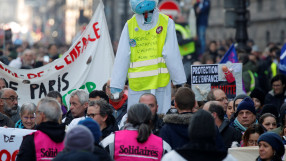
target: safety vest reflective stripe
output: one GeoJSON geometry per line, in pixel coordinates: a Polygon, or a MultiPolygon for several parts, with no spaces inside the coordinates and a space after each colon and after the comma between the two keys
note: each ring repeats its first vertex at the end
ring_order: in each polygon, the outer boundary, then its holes
{"type": "Polygon", "coordinates": [[[271,65],[272,77],[276,76],[277,74],[277,67],[276,63],[273,62],[271,65]]]}
{"type": "Polygon", "coordinates": [[[252,71],[248,70],[248,72],[251,78],[250,87],[250,91],[253,91],[255,87],[255,77],[252,71]]]}
{"type": "Polygon", "coordinates": [[[130,64],[130,68],[134,68],[146,66],[155,65],[159,63],[165,63],[165,61],[163,57],[158,57],[157,59],[145,60],[146,61],[132,62],[130,64]]]}
{"type": "Polygon", "coordinates": [[[128,73],[129,78],[136,78],[145,77],[154,76],[158,75],[162,73],[168,73],[168,69],[166,68],[158,68],[157,70],[153,70],[149,71],[138,72],[128,73]]]}

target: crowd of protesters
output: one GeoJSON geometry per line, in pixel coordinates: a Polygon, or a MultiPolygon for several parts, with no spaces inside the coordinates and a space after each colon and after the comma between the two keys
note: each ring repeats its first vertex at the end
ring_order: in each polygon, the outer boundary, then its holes
{"type": "MultiPolygon", "coordinates": [[[[239,62],[243,64],[243,81],[245,88],[245,94],[238,95],[233,99],[228,99],[224,91],[219,89],[212,89],[207,96],[207,101],[197,101],[190,85],[186,84],[182,87],[172,87],[172,108],[165,114],[158,114],[158,105],[156,97],[152,94],[148,93],[142,95],[137,104],[132,105],[127,112],[128,93],[123,90],[120,94],[118,99],[114,99],[110,91],[110,80],[108,80],[101,90],[96,90],[89,93],[83,90],[75,90],[70,94],[69,109],[63,105],[61,94],[55,90],[49,93],[36,104],[26,102],[19,106],[17,101],[20,97],[15,90],[6,87],[5,78],[0,78],[0,126],[27,129],[36,129],[37,131],[24,137],[16,161],[47,159],[62,160],[115,160],[128,159],[136,160],[137,156],[144,160],[152,159],[157,160],[236,160],[228,153],[227,149],[233,147],[259,146],[259,155],[256,160],[282,160],[285,151],[284,146],[286,142],[286,91],[285,87],[286,77],[278,71],[281,44],[269,43],[262,52],[258,48],[253,41],[248,41],[249,51],[237,50],[239,62]]],[[[67,46],[59,47],[52,43],[46,48],[35,45],[30,47],[25,43],[8,48],[2,53],[1,61],[9,66],[20,69],[30,69],[42,66],[60,57],[67,50],[67,46]]],[[[234,41],[230,39],[225,41],[209,41],[207,51],[193,64],[217,64],[234,41]]]]}

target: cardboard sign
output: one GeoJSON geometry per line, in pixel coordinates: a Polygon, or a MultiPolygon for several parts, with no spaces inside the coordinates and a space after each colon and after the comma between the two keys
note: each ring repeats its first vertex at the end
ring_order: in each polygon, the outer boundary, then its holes
{"type": "Polygon", "coordinates": [[[227,64],[212,64],[196,65],[192,65],[191,67],[192,89],[195,93],[197,102],[198,101],[206,101],[207,96],[210,90],[214,88],[219,88],[223,90],[226,94],[229,100],[235,97],[236,95],[244,93],[243,91],[242,80],[242,64],[240,63],[229,63],[227,64]]]}

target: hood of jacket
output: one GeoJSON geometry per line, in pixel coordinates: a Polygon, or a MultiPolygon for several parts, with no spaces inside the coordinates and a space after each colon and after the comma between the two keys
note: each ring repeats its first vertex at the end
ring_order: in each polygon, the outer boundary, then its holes
{"type": "Polygon", "coordinates": [[[191,117],[194,114],[190,113],[183,113],[181,114],[169,114],[165,115],[163,119],[164,123],[180,124],[183,124],[188,125],[191,117]]]}
{"type": "Polygon", "coordinates": [[[65,124],[59,124],[55,122],[51,122],[49,121],[47,122],[43,122],[36,127],[36,129],[41,131],[49,136],[53,141],[58,143],[63,141],[65,136],[65,124]]]}

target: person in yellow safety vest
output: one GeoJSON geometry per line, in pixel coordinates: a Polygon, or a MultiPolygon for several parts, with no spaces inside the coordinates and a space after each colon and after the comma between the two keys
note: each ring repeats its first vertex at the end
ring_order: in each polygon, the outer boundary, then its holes
{"type": "Polygon", "coordinates": [[[115,60],[111,77],[110,90],[113,98],[117,98],[119,94],[122,90],[127,76],[128,76],[129,87],[128,96],[128,108],[139,101],[140,96],[145,93],[151,93],[155,95],[158,100],[158,113],[166,113],[171,105],[171,80],[174,85],[181,85],[186,82],[186,78],[180,54],[175,31],[174,21],[167,16],[159,12],[157,8],[158,0],[130,0],[131,9],[135,14],[125,25],[122,32],[119,43],[115,60]]]}
{"type": "Polygon", "coordinates": [[[186,23],[184,18],[182,15],[178,15],[180,16],[176,17],[175,22],[176,22],[175,27],[178,41],[180,53],[183,58],[183,63],[186,76],[187,80],[191,75],[191,63],[198,59],[197,58],[195,52],[195,42],[194,38],[191,37],[191,33],[189,25],[186,23]]]}

